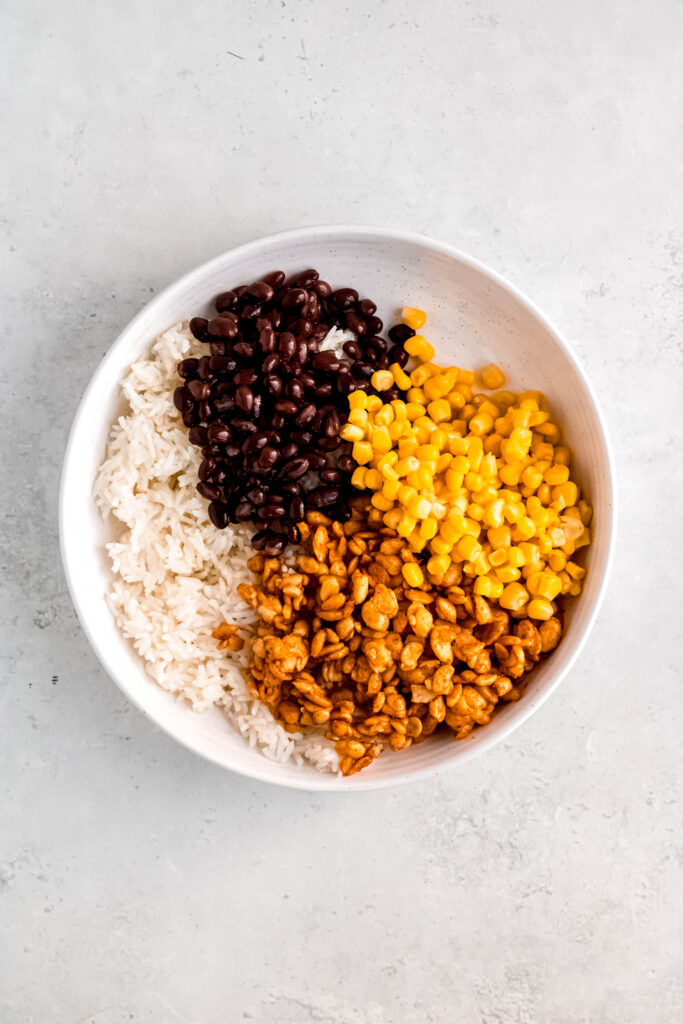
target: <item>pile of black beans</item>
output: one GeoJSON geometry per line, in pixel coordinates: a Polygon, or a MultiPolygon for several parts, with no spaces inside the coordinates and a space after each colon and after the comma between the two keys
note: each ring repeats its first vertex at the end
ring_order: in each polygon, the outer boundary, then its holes
{"type": "MultiPolygon", "coordinates": [[[[389,330],[389,343],[380,336],[384,326],[371,299],[361,299],[354,288],[334,289],[312,268],[289,277],[277,269],[257,281],[220,294],[215,301],[216,315],[212,320],[197,316],[189,322],[193,335],[208,346],[208,354],[183,360],[177,368],[184,383],[173,394],[192,443],[203,450],[197,490],[209,503],[209,518],[219,530],[231,523],[252,522],[259,527],[253,538],[254,547],[272,556],[301,539],[297,525],[309,509],[323,510],[332,518],[343,520],[350,515],[348,502],[354,491],[349,480],[356,464],[350,456],[350,446],[337,436],[348,412],[348,394],[360,388],[372,394],[371,374],[396,362],[405,367],[408,357],[402,343],[415,332],[401,324],[389,330]],[[356,337],[343,345],[344,356],[319,348],[331,327],[349,329],[356,337]]],[[[401,397],[402,393],[395,389],[381,393],[384,401],[401,397]]]]}

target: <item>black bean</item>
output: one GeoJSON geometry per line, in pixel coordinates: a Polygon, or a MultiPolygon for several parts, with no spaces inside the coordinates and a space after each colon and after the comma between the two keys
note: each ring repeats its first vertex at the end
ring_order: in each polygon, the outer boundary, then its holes
{"type": "Polygon", "coordinates": [[[332,289],[328,282],[318,279],[313,286],[314,293],[321,298],[328,298],[332,293],[332,289]]]}
{"type": "Polygon", "coordinates": [[[313,439],[313,433],[310,431],[292,431],[290,436],[292,441],[299,446],[305,446],[310,444],[313,439]]]}
{"type": "Polygon", "coordinates": [[[210,501],[216,501],[220,499],[222,494],[221,488],[203,481],[198,484],[196,489],[201,496],[210,501]]]}
{"type": "Polygon", "coordinates": [[[278,349],[283,358],[287,360],[291,359],[296,350],[296,337],[290,332],[284,332],[279,336],[278,349]]]}
{"type": "Polygon", "coordinates": [[[332,299],[337,308],[344,310],[353,305],[358,301],[358,292],[351,288],[341,288],[332,293],[332,299]]]}
{"type": "Polygon", "coordinates": [[[236,320],[225,315],[221,315],[208,322],[207,332],[210,336],[222,338],[234,338],[238,332],[238,328],[236,320]]]}
{"type": "Polygon", "coordinates": [[[341,482],[342,478],[342,474],[336,469],[331,468],[321,470],[319,474],[321,481],[327,484],[337,484],[341,482]]]}
{"type": "Polygon", "coordinates": [[[355,360],[361,359],[363,352],[357,341],[348,341],[343,344],[343,351],[351,358],[355,360]]]}
{"type": "Polygon", "coordinates": [[[272,425],[277,431],[284,427],[286,422],[287,422],[285,417],[278,413],[274,413],[272,417],[272,425]]]}
{"type": "Polygon", "coordinates": [[[200,464],[198,471],[198,476],[201,482],[207,479],[215,472],[217,464],[214,459],[204,458],[200,464]]]}
{"type": "Polygon", "coordinates": [[[262,280],[277,290],[281,287],[287,277],[284,272],[280,270],[276,270],[264,275],[262,280]]]}
{"type": "Polygon", "coordinates": [[[188,434],[188,438],[191,444],[197,447],[202,447],[208,442],[208,432],[206,427],[201,426],[197,426],[191,428],[188,434]]]}
{"type": "Polygon", "coordinates": [[[315,376],[306,371],[304,371],[298,374],[298,379],[306,391],[315,388],[317,382],[315,376]]]}
{"type": "Polygon", "coordinates": [[[230,357],[223,355],[213,355],[210,360],[210,365],[211,371],[215,374],[228,374],[233,372],[236,368],[237,364],[235,360],[230,357]]]}
{"type": "Polygon", "coordinates": [[[268,505],[260,507],[258,511],[259,518],[263,520],[278,520],[283,518],[286,512],[285,506],[276,504],[274,505],[268,505]]]}
{"type": "Polygon", "coordinates": [[[206,381],[213,379],[213,375],[210,368],[210,358],[207,356],[203,356],[198,360],[197,374],[200,379],[206,381]]]}
{"type": "Polygon", "coordinates": [[[293,457],[298,454],[298,445],[295,443],[290,443],[283,446],[281,450],[281,456],[282,460],[287,460],[293,457]]]}
{"type": "Polygon", "coordinates": [[[240,454],[240,449],[239,445],[233,443],[225,447],[224,452],[225,455],[230,458],[237,458],[240,454]]]}
{"type": "Polygon", "coordinates": [[[268,326],[261,329],[259,335],[259,345],[264,353],[270,353],[274,352],[277,346],[277,339],[274,328],[269,324],[268,326]]]}
{"type": "Polygon", "coordinates": [[[307,298],[307,293],[303,288],[297,287],[287,289],[281,300],[280,305],[283,310],[293,310],[303,305],[307,298]]]}
{"type": "Polygon", "coordinates": [[[262,365],[262,370],[264,374],[268,374],[279,367],[281,363],[281,357],[274,353],[265,358],[262,365]]]}
{"type": "Polygon", "coordinates": [[[314,326],[310,336],[309,337],[309,343],[312,344],[322,342],[329,332],[329,327],[324,324],[319,324],[314,326]]]}
{"type": "Polygon", "coordinates": [[[334,504],[339,498],[340,492],[338,487],[321,487],[310,492],[307,496],[307,503],[311,508],[316,509],[327,507],[334,504]]]}
{"type": "Polygon", "coordinates": [[[246,413],[250,413],[254,404],[254,394],[250,387],[242,386],[237,388],[235,395],[235,401],[237,406],[246,413]]]}
{"type": "Polygon", "coordinates": [[[211,356],[225,356],[227,353],[227,349],[228,341],[214,338],[209,341],[209,349],[211,356]]]}
{"type": "Polygon", "coordinates": [[[333,385],[330,383],[326,383],[318,386],[315,390],[314,395],[320,401],[326,401],[332,396],[333,390],[333,385]]]}
{"type": "Polygon", "coordinates": [[[262,550],[272,535],[270,530],[259,530],[252,536],[251,543],[255,550],[262,550]]]}
{"type": "Polygon", "coordinates": [[[320,301],[315,293],[310,293],[306,301],[301,308],[301,313],[303,317],[315,321],[319,320],[320,312],[320,301]]]}
{"type": "Polygon", "coordinates": [[[345,318],[346,322],[345,325],[347,329],[353,332],[357,335],[361,335],[365,334],[367,329],[365,321],[359,317],[354,311],[348,311],[345,318]]]}
{"type": "Polygon", "coordinates": [[[353,374],[357,379],[370,378],[374,371],[373,366],[367,362],[357,362],[352,365],[351,369],[353,374]]]}
{"type": "Polygon", "coordinates": [[[251,519],[256,510],[254,506],[250,501],[244,499],[236,505],[234,512],[234,517],[237,522],[242,522],[251,519]]]}
{"type": "Polygon", "coordinates": [[[285,463],[281,468],[280,473],[285,479],[292,480],[299,479],[307,473],[309,469],[309,461],[306,457],[298,456],[285,463]]]}
{"type": "Polygon", "coordinates": [[[410,338],[414,336],[416,332],[411,328],[405,324],[397,324],[388,331],[388,336],[394,344],[401,345],[410,338]]]}
{"type": "Polygon", "coordinates": [[[240,312],[240,316],[244,319],[251,320],[255,320],[261,315],[262,309],[262,304],[259,302],[252,302],[243,305],[240,312]]]}
{"type": "Polygon", "coordinates": [[[329,452],[333,451],[340,447],[341,443],[341,439],[337,436],[333,437],[322,437],[318,439],[317,444],[322,451],[329,452]]]}
{"type": "Polygon", "coordinates": [[[406,366],[410,357],[408,353],[402,345],[394,345],[389,351],[389,356],[391,363],[397,363],[402,369],[406,366]]]}
{"type": "Polygon", "coordinates": [[[201,317],[195,317],[190,320],[189,325],[190,330],[194,337],[203,341],[207,334],[208,319],[201,317]]]}
{"type": "Polygon", "coordinates": [[[296,362],[299,366],[303,366],[306,361],[307,361],[309,352],[307,344],[304,339],[298,339],[294,356],[292,357],[292,361],[296,362]]]}
{"type": "Polygon", "coordinates": [[[313,325],[311,321],[303,318],[299,318],[293,322],[290,326],[291,331],[298,337],[308,337],[311,333],[313,329],[313,325]]]}
{"type": "Polygon", "coordinates": [[[181,361],[178,366],[178,373],[181,378],[186,379],[191,378],[196,373],[199,361],[195,358],[189,358],[181,361]]]}
{"type": "Polygon", "coordinates": [[[248,286],[246,294],[259,300],[267,302],[271,300],[275,290],[270,283],[263,281],[258,281],[248,286]]]}
{"type": "Polygon", "coordinates": [[[231,440],[232,436],[230,429],[226,424],[219,420],[215,420],[208,426],[208,440],[213,444],[226,444],[231,440]]]}
{"type": "Polygon", "coordinates": [[[292,500],[289,506],[289,512],[290,516],[295,522],[299,522],[303,520],[305,513],[305,506],[303,498],[299,496],[295,496],[292,500]]]}
{"type": "Polygon", "coordinates": [[[380,337],[376,336],[372,336],[364,339],[364,347],[366,351],[372,351],[381,354],[386,353],[388,346],[386,341],[380,337]]]}
{"type": "Polygon", "coordinates": [[[229,524],[229,514],[227,506],[223,502],[217,501],[212,501],[208,509],[209,517],[212,523],[219,529],[223,529],[229,524]]]}
{"type": "Polygon", "coordinates": [[[301,384],[295,379],[290,379],[287,384],[285,390],[286,395],[295,402],[300,403],[304,396],[304,390],[301,384]]]}
{"type": "Polygon", "coordinates": [[[348,394],[355,389],[355,384],[350,372],[348,371],[341,371],[337,379],[337,389],[342,396],[348,394]]]}
{"type": "Polygon", "coordinates": [[[247,492],[246,496],[251,503],[256,506],[262,505],[266,500],[267,494],[264,488],[257,486],[252,488],[247,492]]]}
{"type": "Polygon", "coordinates": [[[298,410],[297,405],[292,401],[288,399],[281,399],[275,402],[275,410],[283,416],[295,416],[298,410]]]}
{"type": "Polygon", "coordinates": [[[388,403],[393,401],[402,400],[404,393],[400,391],[396,388],[390,388],[382,393],[383,402],[388,403]]]}
{"type": "Polygon", "coordinates": [[[254,349],[252,345],[244,341],[240,341],[233,346],[233,353],[243,358],[248,359],[253,357],[254,349]]]}
{"type": "Polygon", "coordinates": [[[374,316],[370,316],[366,318],[367,335],[377,335],[382,332],[384,324],[381,318],[374,316]]]}
{"type": "Polygon", "coordinates": [[[298,526],[292,522],[286,524],[286,532],[289,543],[298,544],[301,540],[301,533],[298,526]]]}
{"type": "Polygon", "coordinates": [[[265,447],[268,443],[269,438],[267,432],[261,432],[250,435],[243,445],[242,448],[245,454],[250,454],[265,447]]]}
{"type": "Polygon", "coordinates": [[[257,426],[253,421],[238,417],[232,418],[232,426],[238,431],[242,433],[253,433],[257,431],[257,426]]]}
{"type": "Polygon", "coordinates": [[[227,291],[218,295],[214,303],[216,309],[219,313],[225,311],[234,309],[237,302],[237,294],[233,291],[227,291]]]}
{"type": "Polygon", "coordinates": [[[246,293],[247,289],[247,285],[241,285],[232,289],[235,296],[238,299],[242,298],[246,293]]]}
{"type": "Polygon", "coordinates": [[[323,432],[326,437],[335,437],[338,435],[340,427],[340,419],[336,410],[332,410],[326,414],[322,424],[322,428],[323,432]]]}
{"type": "Polygon", "coordinates": [[[282,322],[282,314],[279,309],[275,309],[270,311],[266,314],[267,319],[271,322],[272,326],[277,330],[280,326],[282,322]]]}
{"type": "Polygon", "coordinates": [[[313,366],[317,369],[327,372],[338,372],[341,365],[335,352],[331,350],[324,351],[315,353],[312,358],[313,366]]]}
{"type": "Polygon", "coordinates": [[[363,299],[358,304],[359,313],[366,318],[375,315],[377,307],[375,303],[368,299],[363,299]]]}
{"type": "Polygon", "coordinates": [[[198,401],[204,401],[210,396],[211,392],[209,384],[198,380],[191,380],[187,386],[187,390],[192,397],[193,398],[198,401]]]}
{"type": "Polygon", "coordinates": [[[193,408],[189,410],[181,413],[182,420],[185,427],[190,428],[198,424],[199,422],[199,414],[197,408],[193,408]]]}
{"type": "Polygon", "coordinates": [[[252,410],[252,415],[255,419],[260,417],[261,413],[263,398],[262,394],[256,394],[254,398],[254,402],[252,410]]]}
{"type": "Polygon", "coordinates": [[[188,387],[177,387],[174,392],[174,404],[177,410],[183,413],[188,412],[194,408],[194,398],[188,387]]]}
{"type": "Polygon", "coordinates": [[[254,385],[258,381],[259,376],[253,368],[246,367],[239,370],[234,376],[234,383],[236,387],[254,385]]]}
{"type": "Polygon", "coordinates": [[[205,400],[200,402],[197,408],[198,421],[208,421],[212,416],[212,408],[209,401],[205,400]]]}
{"type": "Polygon", "coordinates": [[[294,481],[281,482],[278,485],[283,494],[289,497],[294,497],[302,495],[303,491],[302,483],[294,481]]]}
{"type": "Polygon", "coordinates": [[[296,419],[297,426],[303,427],[311,422],[314,418],[317,410],[315,405],[311,403],[307,403],[300,411],[296,419]]]}
{"type": "Polygon", "coordinates": [[[337,461],[337,468],[344,473],[352,473],[356,467],[356,463],[354,459],[347,455],[341,455],[337,461]]]}
{"type": "Polygon", "coordinates": [[[214,399],[213,404],[213,408],[217,413],[222,414],[231,410],[235,407],[235,400],[233,396],[228,394],[224,394],[214,399]]]}
{"type": "Polygon", "coordinates": [[[319,279],[319,273],[314,269],[307,269],[295,275],[289,282],[290,287],[299,287],[305,289],[311,288],[319,279]]]}
{"type": "Polygon", "coordinates": [[[286,544],[284,537],[273,532],[269,532],[268,538],[263,548],[264,553],[269,557],[275,557],[282,553],[286,544]]]}
{"type": "Polygon", "coordinates": [[[264,467],[269,468],[276,464],[279,458],[279,454],[277,450],[271,446],[267,446],[262,449],[257,462],[264,467]]]}

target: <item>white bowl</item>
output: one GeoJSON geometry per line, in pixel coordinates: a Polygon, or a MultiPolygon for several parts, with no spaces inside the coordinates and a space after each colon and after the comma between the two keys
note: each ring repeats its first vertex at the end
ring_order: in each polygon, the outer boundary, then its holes
{"type": "Polygon", "coordinates": [[[569,346],[527,298],[493,271],[445,244],[411,233],[352,226],[333,226],[295,230],[260,239],[223,254],[196,269],[155,297],[123,331],[97,369],[77,411],[65,457],[60,502],[61,549],[68,583],[80,621],[102,665],[130,699],[176,740],[217,764],[261,780],[304,789],[352,790],[376,788],[408,781],[460,763],[492,747],[528,718],[560,683],[576,660],[594,623],[605,587],[613,549],[615,502],[613,463],[604,422],[592,389],[569,346]],[[511,388],[540,388],[548,397],[575,455],[577,480],[594,505],[594,541],[585,554],[589,571],[582,596],[568,609],[566,634],[559,648],[532,673],[522,701],[501,707],[489,725],[459,743],[445,735],[401,753],[385,753],[372,768],[348,780],[317,772],[313,767],[273,763],[243,741],[218,710],[198,715],[150,681],[138,656],[117,629],[104,601],[111,574],[104,550],[105,530],[92,501],[92,486],[113,419],[121,409],[118,382],[130,364],[143,354],[157,334],[176,322],[205,312],[216,293],[277,268],[290,272],[313,265],[335,286],[350,285],[377,302],[379,315],[388,323],[400,305],[415,305],[428,311],[428,334],[441,361],[476,368],[493,361],[506,370],[511,388]]]}

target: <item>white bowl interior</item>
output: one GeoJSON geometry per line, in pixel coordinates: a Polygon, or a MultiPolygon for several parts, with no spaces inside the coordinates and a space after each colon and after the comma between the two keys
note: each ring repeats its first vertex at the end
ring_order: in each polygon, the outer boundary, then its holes
{"type": "Polygon", "coordinates": [[[292,786],[322,789],[362,789],[395,783],[468,757],[492,745],[533,712],[569,669],[595,617],[609,562],[612,535],[613,499],[611,464],[605,432],[592,393],[575,360],[553,330],[522,296],[491,272],[444,245],[419,237],[373,229],[333,227],[290,232],[249,244],[212,260],[159,295],[134,319],[111,348],[92,379],[75,420],[64,467],[61,506],[61,542],[68,580],[81,622],[101,662],[123,691],[163,729],[193,750],[219,764],[261,779],[292,786]],[[292,272],[314,265],[333,286],[351,285],[378,303],[378,313],[389,323],[400,305],[415,305],[428,311],[427,335],[436,348],[438,361],[474,368],[493,361],[505,370],[511,388],[538,388],[546,394],[574,453],[577,478],[595,508],[593,545],[583,553],[589,571],[583,595],[568,609],[566,638],[552,656],[532,673],[523,701],[503,707],[488,726],[461,743],[444,736],[399,754],[386,753],[367,771],[346,781],[305,766],[273,764],[243,741],[218,710],[198,715],[150,681],[139,658],[116,628],[103,598],[111,577],[104,544],[108,537],[92,501],[92,484],[113,419],[120,410],[118,382],[131,362],[143,354],[157,334],[176,322],[208,310],[212,297],[226,288],[255,279],[276,267],[292,272]]]}

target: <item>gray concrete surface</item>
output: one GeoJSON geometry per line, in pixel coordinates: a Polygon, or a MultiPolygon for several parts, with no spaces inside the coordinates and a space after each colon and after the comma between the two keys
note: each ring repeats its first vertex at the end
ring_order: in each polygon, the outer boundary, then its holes
{"type": "Polygon", "coordinates": [[[106,2],[7,0],[2,9],[3,167],[3,600],[0,875],[0,1019],[3,1024],[237,1024],[248,1021],[288,1024],[471,1024],[667,1024],[683,1017],[682,938],[681,453],[683,266],[682,120],[683,6],[637,0],[366,2],[106,2]],[[621,524],[616,565],[603,613],[579,664],[559,692],[501,748],[449,775],[396,791],[330,798],[260,786],[202,763],[161,734],[126,702],[95,661],[70,605],[57,553],[56,498],[65,439],[81,391],[112,339],[152,293],[210,255],[274,229],[332,220],[418,229],[454,243],[497,268],[527,291],[572,339],[598,389],[611,426],[620,472],[621,524]]]}

